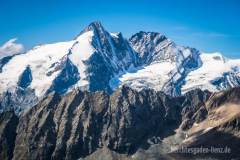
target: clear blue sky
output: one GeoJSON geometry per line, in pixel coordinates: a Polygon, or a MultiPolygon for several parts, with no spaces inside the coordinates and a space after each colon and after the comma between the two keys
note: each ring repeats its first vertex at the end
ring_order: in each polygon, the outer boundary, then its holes
{"type": "Polygon", "coordinates": [[[148,31],[156,31],[164,34],[179,44],[198,48],[200,50],[208,52],[218,51],[223,52],[227,57],[240,58],[240,1],[236,0],[145,0],[71,0],[1,0],[0,5],[0,44],[12,38],[17,37],[19,43],[23,43],[28,50],[35,45],[73,39],[83,28],[91,22],[96,20],[101,21],[107,30],[111,32],[117,32],[121,31],[127,39],[133,34],[141,30],[148,31]]]}

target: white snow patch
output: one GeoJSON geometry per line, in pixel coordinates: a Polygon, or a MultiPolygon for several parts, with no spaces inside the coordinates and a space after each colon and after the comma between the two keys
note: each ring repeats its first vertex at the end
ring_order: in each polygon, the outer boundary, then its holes
{"type": "Polygon", "coordinates": [[[126,84],[138,90],[140,90],[144,88],[151,88],[157,90],[161,90],[163,86],[170,78],[169,73],[173,70],[175,69],[176,65],[175,63],[165,62],[161,62],[163,63],[157,63],[146,66],[141,69],[137,70],[136,72],[130,73],[125,74],[119,79],[122,85],[126,84]]]}
{"type": "Polygon", "coordinates": [[[233,70],[233,68],[238,69],[239,71],[240,65],[240,60],[235,60],[227,59],[224,57],[219,53],[211,53],[213,54],[201,53],[200,57],[202,61],[202,66],[199,68],[189,73],[186,78],[186,83],[182,88],[182,94],[183,94],[190,90],[194,88],[199,88],[205,90],[207,89],[214,92],[219,90],[212,83],[211,85],[211,81],[221,77],[225,73],[233,70]]]}
{"type": "Polygon", "coordinates": [[[72,61],[74,65],[76,65],[80,74],[80,79],[77,85],[78,86],[84,86],[88,85],[88,81],[86,79],[86,75],[85,73],[86,67],[84,63],[84,61],[90,58],[92,54],[96,51],[92,46],[92,39],[94,34],[93,31],[89,31],[84,33],[77,38],[77,41],[73,46],[71,50],[72,54],[69,57],[71,61],[72,61]]]}

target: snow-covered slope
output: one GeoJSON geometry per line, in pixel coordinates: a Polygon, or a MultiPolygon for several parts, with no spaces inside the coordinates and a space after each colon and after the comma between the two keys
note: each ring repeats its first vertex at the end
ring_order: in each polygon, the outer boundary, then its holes
{"type": "Polygon", "coordinates": [[[0,72],[0,88],[1,92],[9,90],[13,90],[17,87],[20,82],[21,84],[20,79],[19,79],[24,72],[25,69],[30,68],[31,79],[31,83],[29,83],[29,87],[35,89],[35,94],[38,96],[42,96],[47,90],[52,83],[52,82],[59,72],[59,70],[50,75],[46,73],[51,72],[51,68],[52,64],[54,64],[60,61],[64,56],[68,54],[68,50],[71,46],[73,44],[73,40],[69,42],[63,42],[54,44],[50,44],[41,46],[38,46],[34,48],[25,54],[18,55],[14,57],[3,67],[2,72],[1,74],[0,72]]]}
{"type": "Polygon", "coordinates": [[[200,88],[204,90],[209,90],[213,92],[216,91],[227,89],[233,87],[239,86],[240,84],[240,60],[236,60],[228,59],[224,57],[219,53],[214,53],[208,54],[203,52],[200,56],[202,62],[203,62],[201,67],[189,73],[185,79],[185,83],[182,88],[182,93],[184,93],[195,88],[200,88]]]}
{"type": "Polygon", "coordinates": [[[134,35],[127,41],[121,33],[108,33],[99,22],[93,22],[88,26],[74,39],[70,41],[38,46],[23,54],[6,57],[0,60],[0,111],[11,108],[19,111],[32,106],[49,93],[56,92],[63,94],[75,88],[92,91],[96,91],[100,90],[110,93],[117,88],[123,85],[127,85],[138,90],[146,88],[151,88],[175,96],[181,95],[187,91],[196,88],[207,89],[211,91],[216,91],[240,85],[240,76],[239,72],[240,68],[240,60],[230,60],[218,54],[209,54],[201,53],[194,48],[178,46],[172,41],[160,33],[142,31],[134,35]]]}

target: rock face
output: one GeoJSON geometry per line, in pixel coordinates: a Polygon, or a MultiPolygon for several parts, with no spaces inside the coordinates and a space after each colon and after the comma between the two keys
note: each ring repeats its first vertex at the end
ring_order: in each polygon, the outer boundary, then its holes
{"type": "MultiPolygon", "coordinates": [[[[101,92],[94,92],[90,93],[77,90],[73,91],[64,96],[52,93],[35,106],[19,116],[19,118],[12,112],[5,112],[0,115],[0,153],[1,159],[77,159],[81,158],[94,159],[109,157],[109,159],[147,159],[151,157],[154,159],[193,159],[191,154],[187,155],[174,152],[162,152],[163,148],[172,144],[167,142],[163,139],[169,139],[181,132],[187,133],[188,137],[181,140],[179,146],[190,147],[203,145],[208,143],[212,145],[211,139],[215,139],[220,132],[226,134],[230,135],[234,137],[234,142],[222,140],[220,141],[232,148],[232,158],[239,156],[238,152],[239,144],[239,116],[240,118],[239,98],[240,90],[237,88],[224,92],[212,94],[210,92],[198,90],[192,91],[180,97],[173,98],[161,92],[157,92],[153,90],[143,90],[139,92],[128,87],[123,86],[111,95],[101,92]],[[204,125],[210,119],[213,126],[208,126],[204,125]],[[237,105],[228,107],[229,103],[237,105]],[[228,110],[230,114],[223,114],[228,110]],[[194,142],[190,137],[195,137],[194,142]],[[219,119],[214,119],[217,115],[219,119]],[[214,123],[218,121],[223,123],[214,123]],[[193,125],[197,123],[202,125],[193,125]],[[143,149],[146,151],[139,151],[143,149]]],[[[221,156],[217,155],[206,155],[221,159],[226,157],[225,154],[221,156]]]]}
{"type": "Polygon", "coordinates": [[[55,94],[48,97],[20,117],[20,122],[17,129],[17,134],[13,159],[37,159],[39,156],[42,159],[76,159],[80,157],[84,157],[95,151],[100,147],[106,146],[111,150],[121,153],[133,154],[149,137],[160,135],[162,131],[166,129],[166,125],[174,125],[180,123],[180,104],[174,102],[167,96],[162,93],[158,93],[152,90],[145,90],[139,93],[127,87],[124,87],[109,96],[102,92],[91,93],[78,91],[70,93],[63,98],[55,94]]]}
{"type": "Polygon", "coordinates": [[[189,130],[187,129],[191,128],[194,123],[198,123],[205,119],[207,117],[208,113],[205,103],[206,103],[211,94],[209,91],[201,91],[200,89],[196,89],[185,94],[185,100],[182,105],[183,106],[184,106],[181,112],[182,118],[182,123],[180,127],[180,128],[184,130],[189,130]]]}
{"type": "Polygon", "coordinates": [[[13,156],[13,153],[15,144],[16,132],[16,128],[18,124],[18,118],[14,113],[12,110],[11,112],[7,112],[3,113],[0,114],[0,159],[7,160],[11,160],[13,156]]]}

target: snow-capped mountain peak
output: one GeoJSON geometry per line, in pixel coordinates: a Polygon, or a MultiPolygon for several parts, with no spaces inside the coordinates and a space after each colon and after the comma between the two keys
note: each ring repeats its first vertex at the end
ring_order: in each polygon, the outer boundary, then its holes
{"type": "Polygon", "coordinates": [[[10,105],[19,111],[34,104],[48,94],[52,92],[56,92],[63,94],[75,88],[91,91],[105,91],[111,94],[113,90],[123,85],[127,85],[135,89],[140,90],[147,88],[151,88],[155,90],[162,91],[170,95],[177,96],[190,90],[196,88],[207,89],[211,91],[220,90],[235,86],[240,85],[240,61],[226,58],[219,53],[211,54],[202,53],[196,49],[188,47],[179,46],[162,34],[154,32],[140,32],[135,34],[128,40],[120,33],[111,33],[106,30],[100,22],[94,22],[89,25],[74,39],[70,41],[51,44],[42,45],[35,47],[24,54],[17,55],[0,59],[0,110],[6,109],[10,105]]]}
{"type": "Polygon", "coordinates": [[[83,32],[82,30],[79,35],[83,34],[85,32],[91,31],[96,32],[100,33],[98,34],[103,33],[104,34],[106,32],[104,28],[101,23],[102,22],[97,21],[90,23],[84,30],[83,28],[83,32]]]}
{"type": "MultiPolygon", "coordinates": [[[[130,66],[134,66],[136,62],[136,57],[131,47],[126,39],[125,40],[121,34],[112,34],[106,31],[99,22],[94,22],[87,27],[73,40],[66,42],[61,42],[53,44],[40,45],[27,52],[24,54],[14,56],[6,63],[1,63],[0,82],[0,93],[1,97],[6,97],[6,95],[16,96],[6,99],[13,100],[17,100],[20,105],[19,107],[23,107],[21,105],[25,99],[16,99],[21,96],[19,94],[25,95],[31,92],[31,98],[33,94],[35,98],[40,99],[50,92],[66,93],[67,92],[74,88],[79,88],[91,91],[104,90],[110,93],[112,92],[109,82],[114,77],[125,72],[130,66]]],[[[4,108],[9,102],[4,101],[1,107],[4,108]]]]}

